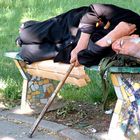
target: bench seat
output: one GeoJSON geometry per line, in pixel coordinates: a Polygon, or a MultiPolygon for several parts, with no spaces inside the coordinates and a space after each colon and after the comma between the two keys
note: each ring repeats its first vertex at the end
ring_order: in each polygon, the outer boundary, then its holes
{"type": "MultiPolygon", "coordinates": [[[[19,57],[17,52],[8,52],[10,53],[6,53],[5,56],[9,57],[14,59],[16,64],[19,67],[17,68],[22,67],[19,69],[23,69],[24,73],[26,73],[26,72],[33,76],[37,76],[39,77],[46,78],[54,80],[58,80],[59,81],[63,79],[63,78],[70,66],[70,64],[58,63],[54,63],[53,60],[46,60],[33,63],[29,65],[30,64],[27,64],[19,57]]],[[[66,83],[69,83],[75,85],[79,87],[86,86],[87,84],[90,80],[89,76],[85,73],[84,66],[80,66],[78,67],[74,67],[72,71],[66,81],[66,83]]]]}

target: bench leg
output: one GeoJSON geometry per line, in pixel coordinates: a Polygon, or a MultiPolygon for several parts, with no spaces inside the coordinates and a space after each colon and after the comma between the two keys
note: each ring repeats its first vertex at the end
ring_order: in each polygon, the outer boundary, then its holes
{"type": "Polygon", "coordinates": [[[28,84],[28,80],[26,79],[24,79],[23,82],[22,94],[21,99],[21,110],[23,111],[28,110],[26,109],[30,107],[29,106],[27,102],[27,98],[28,84]]]}
{"type": "Polygon", "coordinates": [[[15,63],[23,78],[23,86],[22,90],[21,103],[21,111],[25,111],[25,110],[29,109],[29,106],[27,102],[27,94],[28,88],[29,76],[26,72],[23,66],[24,64],[25,66],[25,63],[17,60],[14,60],[15,63]]]}
{"type": "Polygon", "coordinates": [[[115,137],[117,137],[117,139],[124,139],[128,138],[130,139],[134,139],[140,136],[140,122],[139,124],[140,109],[136,110],[133,107],[134,102],[137,107],[135,108],[140,108],[140,99],[137,99],[135,95],[135,93],[140,96],[140,81],[133,81],[133,79],[131,79],[131,73],[130,76],[122,74],[111,74],[111,77],[114,88],[118,99],[116,104],[115,108],[110,125],[109,131],[108,134],[109,138],[112,139],[115,137]]]}
{"type": "Polygon", "coordinates": [[[54,90],[54,85],[51,83],[50,83],[49,79],[45,78],[38,77],[36,76],[29,75],[26,69],[26,65],[25,63],[21,61],[15,60],[15,63],[23,78],[23,83],[21,99],[21,111],[22,113],[33,112],[40,113],[40,111],[48,101],[49,98],[54,90]]]}

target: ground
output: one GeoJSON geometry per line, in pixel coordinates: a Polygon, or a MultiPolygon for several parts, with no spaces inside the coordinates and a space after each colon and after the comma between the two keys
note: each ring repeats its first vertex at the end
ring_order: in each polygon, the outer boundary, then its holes
{"type": "MultiPolygon", "coordinates": [[[[69,101],[61,108],[56,110],[50,111],[46,113],[44,119],[62,124],[66,125],[72,128],[74,128],[78,130],[82,133],[87,135],[87,134],[91,135],[94,133],[99,132],[103,132],[108,131],[109,126],[112,115],[113,114],[105,114],[105,112],[100,110],[101,105],[99,104],[91,104],[80,102],[69,101]]],[[[114,105],[113,103],[113,105],[112,108],[114,105]]],[[[38,116],[37,114],[36,117],[38,116]]]]}
{"type": "MultiPolygon", "coordinates": [[[[68,127],[76,129],[80,132],[87,135],[92,136],[94,132],[95,133],[98,133],[108,131],[110,122],[111,121],[112,113],[106,114],[104,110],[103,112],[101,109],[101,104],[97,103],[92,104],[83,102],[72,101],[68,101],[66,102],[61,100],[56,102],[55,106],[61,106],[62,103],[62,107],[58,107],[58,109],[52,109],[52,110],[47,112],[44,117],[43,119],[59,123],[65,125],[70,126],[68,127]]],[[[110,109],[114,109],[115,102],[112,102],[109,107],[110,109]]],[[[35,113],[31,115],[37,118],[39,114],[40,113],[35,113]]],[[[19,105],[20,103],[20,101],[19,100],[14,103],[15,104],[19,105]]]]}

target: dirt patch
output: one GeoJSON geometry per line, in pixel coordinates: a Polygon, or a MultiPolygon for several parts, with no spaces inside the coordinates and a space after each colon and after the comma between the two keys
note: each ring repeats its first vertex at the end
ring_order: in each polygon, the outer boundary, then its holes
{"type": "MultiPolygon", "coordinates": [[[[91,136],[95,133],[105,132],[108,131],[112,115],[113,114],[107,114],[103,111],[101,109],[101,105],[96,103],[95,104],[91,104],[83,102],[78,102],[70,101],[65,103],[65,102],[61,100],[62,101],[56,101],[56,102],[52,111],[48,111],[45,115],[43,119],[50,121],[57,122],[57,123],[65,125],[75,129],[84,134],[91,136]],[[58,109],[54,109],[57,105],[58,109]]],[[[109,107],[109,108],[114,109],[115,103],[116,102],[112,102],[109,107]]],[[[30,116],[33,116],[37,118],[39,114],[38,113],[34,113],[30,116]]],[[[21,102],[17,101],[16,104],[18,104],[21,102]]]]}
{"type": "MultiPolygon", "coordinates": [[[[101,112],[100,105],[98,104],[91,104],[80,102],[67,102],[64,107],[61,108],[56,110],[50,111],[45,114],[44,119],[55,122],[65,125],[66,125],[72,128],[76,129],[82,133],[87,135],[87,134],[91,135],[94,133],[99,132],[103,132],[108,131],[109,126],[112,115],[113,114],[105,114],[102,110],[101,112]]],[[[37,114],[36,117],[38,116],[37,114]]]]}

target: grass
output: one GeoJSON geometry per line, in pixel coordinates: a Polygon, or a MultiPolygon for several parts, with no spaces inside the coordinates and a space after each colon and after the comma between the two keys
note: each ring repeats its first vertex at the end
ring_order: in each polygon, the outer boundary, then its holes
{"type": "MultiPolygon", "coordinates": [[[[22,22],[28,20],[28,19],[41,20],[45,20],[54,16],[62,13],[69,10],[70,9],[85,5],[89,5],[91,3],[99,3],[98,0],[23,0],[25,1],[17,0],[0,0],[0,55],[0,94],[6,96],[4,97],[12,99],[14,100],[21,97],[20,96],[22,85],[22,78],[14,64],[11,60],[5,57],[4,58],[4,53],[10,51],[18,51],[19,47],[18,49],[15,44],[15,40],[18,35],[18,28],[22,22]]],[[[61,92],[61,94],[65,99],[76,100],[81,100],[93,102],[101,99],[101,93],[100,91],[101,87],[100,83],[99,76],[97,73],[89,72],[89,74],[92,78],[93,82],[88,85],[87,87],[83,88],[79,88],[68,85],[63,88],[61,92]]],[[[140,11],[140,10],[137,5],[140,5],[140,1],[130,0],[125,1],[119,0],[101,0],[100,3],[110,3],[114,4],[131,9],[139,13],[140,11]]]]}

